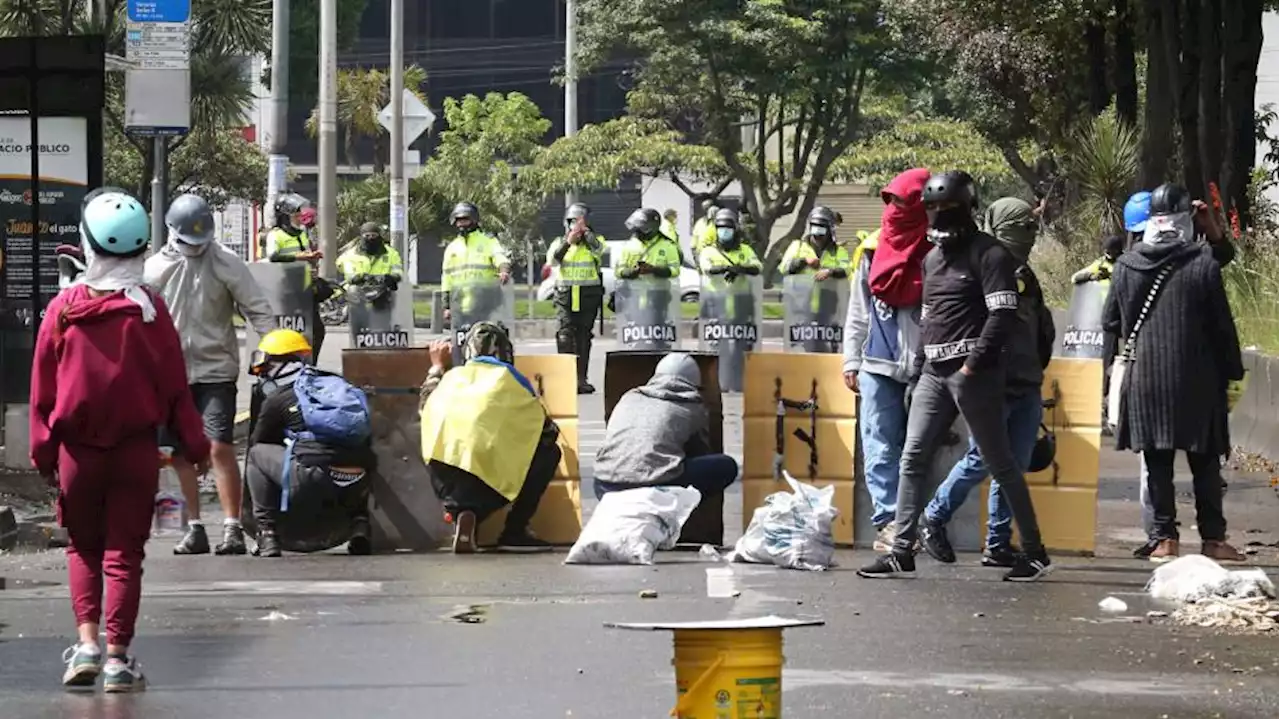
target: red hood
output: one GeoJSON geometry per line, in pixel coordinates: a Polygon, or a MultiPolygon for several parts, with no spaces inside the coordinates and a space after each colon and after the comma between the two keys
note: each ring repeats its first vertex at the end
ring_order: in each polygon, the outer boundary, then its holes
{"type": "Polygon", "coordinates": [[[920,201],[924,187],[931,175],[930,170],[923,168],[916,168],[902,172],[883,188],[881,192],[882,200],[887,203],[891,201],[888,195],[895,195],[905,200],[908,205],[913,205],[920,201]]]}
{"type": "Polygon", "coordinates": [[[112,315],[125,314],[142,315],[141,307],[127,298],[122,291],[113,292],[99,297],[94,297],[89,288],[83,285],[77,285],[66,290],[65,301],[60,314],[60,319],[63,326],[90,323],[112,315]]]}

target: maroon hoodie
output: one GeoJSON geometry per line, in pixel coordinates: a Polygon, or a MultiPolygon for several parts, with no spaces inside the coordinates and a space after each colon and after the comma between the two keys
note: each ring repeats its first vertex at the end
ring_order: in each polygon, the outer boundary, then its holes
{"type": "Polygon", "coordinates": [[[67,288],[50,302],[38,333],[33,362],[30,401],[30,451],[33,464],[46,477],[56,469],[59,445],[65,444],[107,449],[144,438],[154,441],[158,428],[169,427],[176,433],[187,459],[195,464],[207,458],[210,447],[189,390],[179,336],[168,311],[159,295],[147,289],[157,312],[153,322],[144,323],[141,308],[118,291],[95,298],[87,286],[77,285],[67,288]]]}

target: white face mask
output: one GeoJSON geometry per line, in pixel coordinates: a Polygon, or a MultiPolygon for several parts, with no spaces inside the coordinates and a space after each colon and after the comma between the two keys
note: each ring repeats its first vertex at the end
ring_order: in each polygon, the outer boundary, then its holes
{"type": "Polygon", "coordinates": [[[209,245],[193,245],[180,241],[175,241],[175,244],[183,255],[187,257],[197,257],[203,255],[207,249],[209,245]]]}
{"type": "Polygon", "coordinates": [[[828,228],[822,225],[809,225],[809,235],[816,237],[826,237],[828,233],[828,228]]]}
{"type": "Polygon", "coordinates": [[[1189,242],[1195,239],[1194,221],[1189,211],[1163,215],[1152,215],[1148,220],[1143,237],[1143,243],[1154,245],[1178,242],[1189,242]]]}

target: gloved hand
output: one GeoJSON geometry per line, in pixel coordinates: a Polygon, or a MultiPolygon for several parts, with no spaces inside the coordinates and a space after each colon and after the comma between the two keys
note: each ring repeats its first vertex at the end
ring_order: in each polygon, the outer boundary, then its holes
{"type": "Polygon", "coordinates": [[[1100,267],[1093,275],[1095,281],[1103,281],[1109,279],[1111,276],[1111,272],[1108,268],[1100,267]]]}
{"type": "Polygon", "coordinates": [[[357,274],[352,277],[349,281],[350,284],[357,285],[362,285],[366,283],[369,279],[368,275],[364,274],[357,274]]]}

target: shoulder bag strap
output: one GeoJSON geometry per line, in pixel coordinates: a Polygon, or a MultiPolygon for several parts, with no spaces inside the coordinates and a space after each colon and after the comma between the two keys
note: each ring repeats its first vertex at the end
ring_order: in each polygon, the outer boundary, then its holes
{"type": "Polygon", "coordinates": [[[1127,360],[1132,361],[1136,345],[1136,339],[1141,328],[1164,282],[1174,267],[1171,261],[1163,267],[1157,275],[1126,341],[1122,356],[1127,360]]]}

